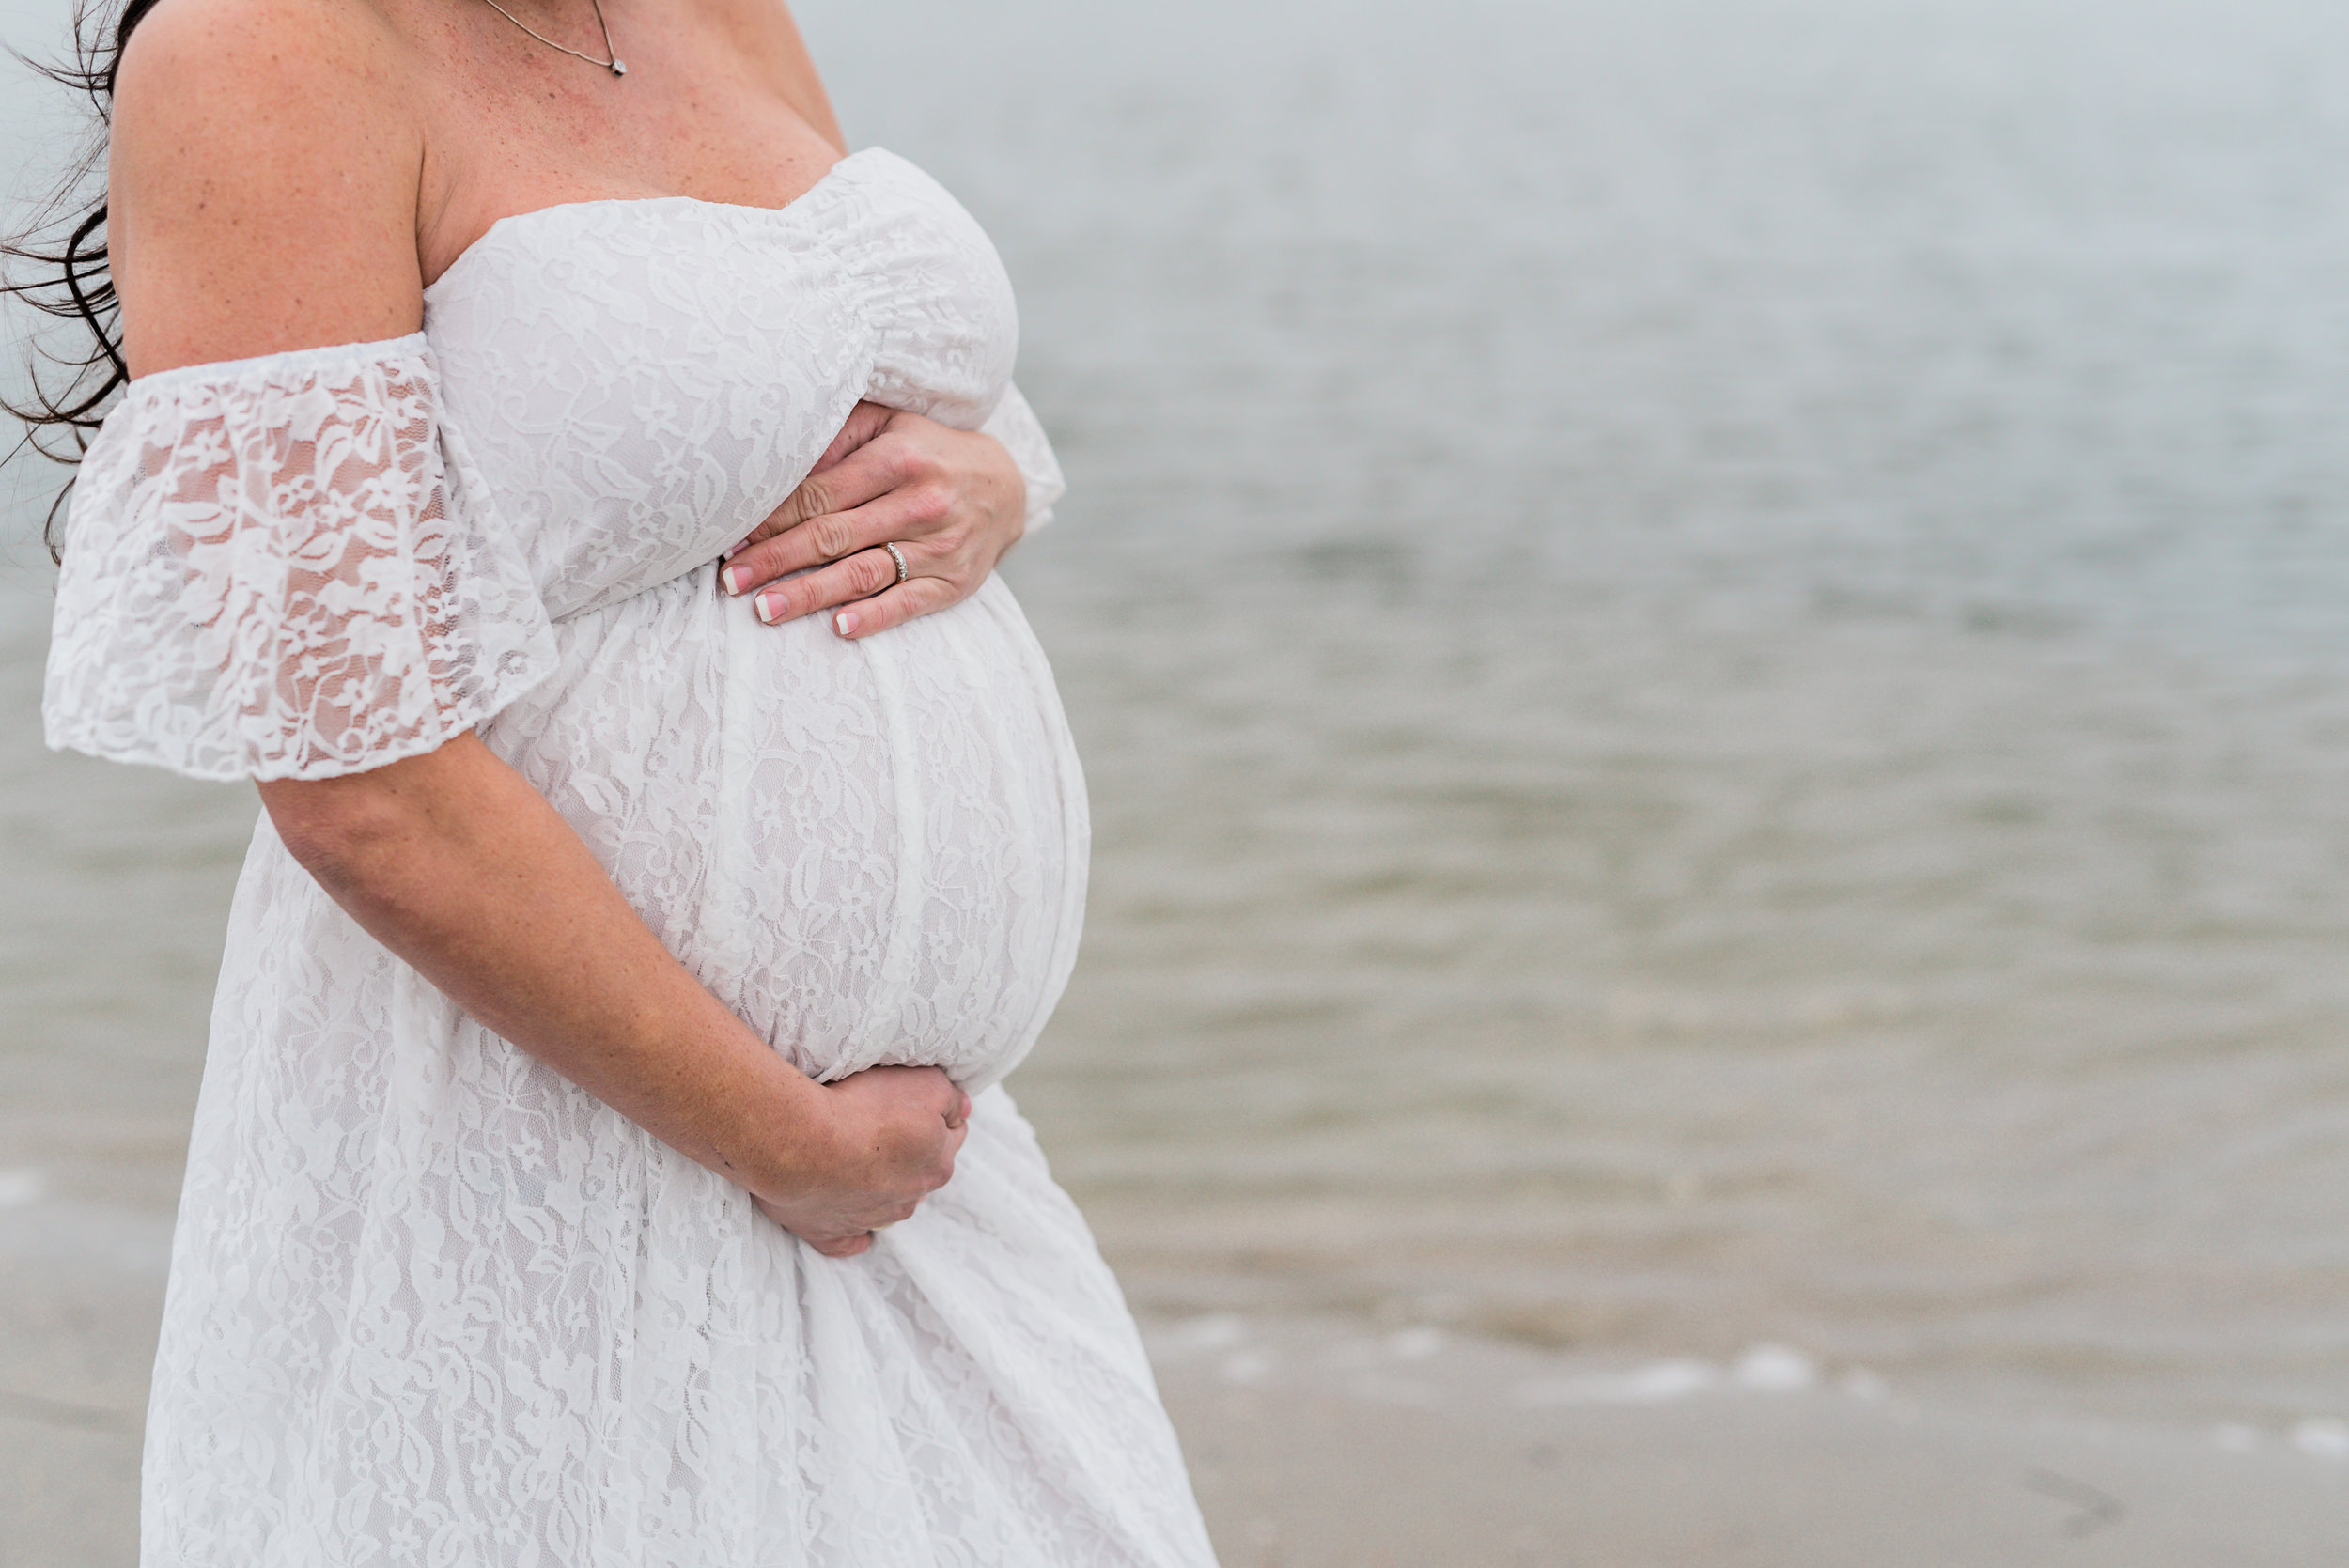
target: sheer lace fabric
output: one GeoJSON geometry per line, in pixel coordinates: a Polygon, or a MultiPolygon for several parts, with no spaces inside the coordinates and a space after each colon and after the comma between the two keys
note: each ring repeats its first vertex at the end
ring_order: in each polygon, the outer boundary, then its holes
{"type": "Polygon", "coordinates": [[[62,582],[47,695],[52,742],[214,779],[323,777],[428,752],[489,717],[549,669],[552,648],[546,619],[520,558],[479,507],[457,501],[468,474],[440,436],[435,380],[421,334],[398,346],[326,351],[294,366],[269,360],[146,378],[136,383],[81,473],[74,568],[62,582]]]}
{"type": "Polygon", "coordinates": [[[1137,1337],[1111,1277],[999,1081],[1029,1048],[1067,977],[1081,915],[1086,821],[1081,780],[1044,657],[1000,582],[948,611],[852,644],[814,621],[770,629],[713,586],[714,558],[789,493],[862,396],[1001,435],[1028,475],[1033,526],[1060,491],[1049,445],[1008,380],[1017,337],[1009,289],[984,234],[933,182],[887,153],[862,153],[780,211],[672,201],[581,203],[501,223],[432,287],[421,335],[143,379],[105,425],[74,506],[45,707],[53,743],[210,776],[319,777],[381,765],[473,727],[562,811],[671,951],[804,1071],[834,1078],[883,1061],[941,1064],[977,1093],[972,1135],[953,1182],[862,1259],[823,1260],[757,1215],[746,1197],[484,1030],[348,921],[260,824],[236,899],[183,1196],[148,1428],[142,1553],[150,1568],[315,1564],[1197,1565],[1212,1560],[1137,1337]]]}

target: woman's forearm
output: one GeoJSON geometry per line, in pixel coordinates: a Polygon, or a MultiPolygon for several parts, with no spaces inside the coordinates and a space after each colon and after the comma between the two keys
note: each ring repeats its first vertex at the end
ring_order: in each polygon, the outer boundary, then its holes
{"type": "Polygon", "coordinates": [[[627,903],[569,825],[522,779],[469,734],[428,754],[338,780],[263,784],[261,797],[288,847],[354,920],[489,1028],[541,1060],[690,1157],[770,1200],[800,1192],[843,1157],[825,1090],[807,1079],[715,999],[666,951],[627,903]]]}

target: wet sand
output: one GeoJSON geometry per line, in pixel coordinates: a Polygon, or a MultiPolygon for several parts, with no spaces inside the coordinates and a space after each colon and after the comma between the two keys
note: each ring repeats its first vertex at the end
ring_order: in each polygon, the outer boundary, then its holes
{"type": "Polygon", "coordinates": [[[2293,1435],[2133,1427],[1981,1413],[1915,1403],[1864,1379],[1793,1382],[1799,1358],[1753,1354],[1698,1391],[1700,1362],[1596,1371],[1510,1346],[1442,1340],[1423,1329],[1350,1340],[1294,1330],[1271,1336],[1313,1363],[1290,1376],[1268,1369],[1278,1355],[1242,1346],[1206,1354],[1161,1345],[1161,1374],[1225,1568],[2021,1568],[2042,1563],[2094,1568],[2262,1568],[2337,1562],[2349,1544],[2349,1470],[2326,1429],[2293,1435]]]}
{"type": "MultiPolygon", "coordinates": [[[[1914,1401],[1859,1369],[1818,1368],[1795,1351],[1761,1347],[1722,1367],[1690,1360],[1610,1365],[1409,1326],[1390,1329],[1218,1314],[1149,1326],[1154,1355],[1225,1568],[2018,1568],[2041,1562],[2077,1568],[2293,1568],[2335,1560],[2349,1543],[2349,1433],[2142,1428],[1980,1413],[1914,1401]]],[[[138,1429],[161,1296],[165,1219],[153,1205],[62,1196],[23,1165],[0,1173],[0,1568],[116,1568],[134,1561],[138,1429]]],[[[112,1135],[131,1148],[167,1130],[126,1120],[112,1135]]],[[[3,1130],[19,1149],[39,1133],[22,1125],[3,1130]]]]}

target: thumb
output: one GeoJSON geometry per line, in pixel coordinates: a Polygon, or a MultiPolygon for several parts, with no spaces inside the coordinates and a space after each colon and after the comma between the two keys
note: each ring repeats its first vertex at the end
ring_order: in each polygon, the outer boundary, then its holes
{"type": "Polygon", "coordinates": [[[811,474],[819,474],[842,461],[850,454],[876,438],[886,427],[895,411],[879,404],[869,401],[861,401],[852,408],[841,429],[811,470],[811,474]]]}

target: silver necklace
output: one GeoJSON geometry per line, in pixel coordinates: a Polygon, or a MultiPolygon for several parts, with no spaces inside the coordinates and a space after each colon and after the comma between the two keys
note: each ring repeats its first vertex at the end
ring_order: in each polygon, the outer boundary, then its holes
{"type": "Polygon", "coordinates": [[[607,70],[615,77],[625,76],[627,67],[617,57],[613,46],[609,28],[600,8],[600,0],[590,0],[606,45],[606,58],[601,59],[561,44],[536,31],[493,0],[484,0],[490,8],[529,36],[551,48],[607,70]]]}

